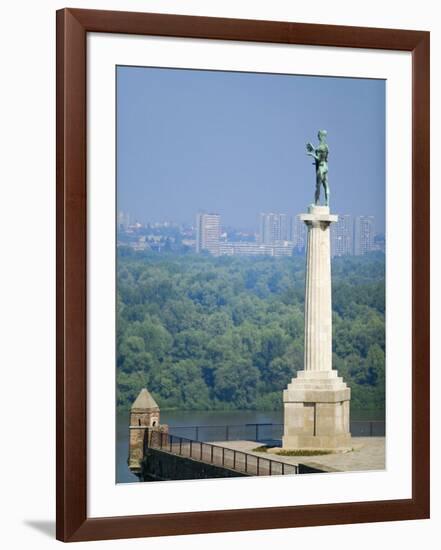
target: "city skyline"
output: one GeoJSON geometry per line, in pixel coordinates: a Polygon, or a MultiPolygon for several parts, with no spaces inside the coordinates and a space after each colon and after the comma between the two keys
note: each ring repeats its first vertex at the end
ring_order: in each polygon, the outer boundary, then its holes
{"type": "Polygon", "coordinates": [[[331,208],[333,212],[348,212],[354,217],[368,212],[375,216],[379,230],[384,232],[385,144],[384,103],[385,81],[360,79],[131,67],[117,67],[117,189],[118,209],[131,212],[132,217],[143,222],[153,218],[190,222],[195,210],[222,211],[225,224],[246,229],[254,227],[260,211],[281,211],[291,204],[290,212],[301,214],[313,200],[315,178],[311,159],[306,156],[305,142],[315,141],[318,128],[328,129],[331,208]]]}
{"type": "MultiPolygon", "coordinates": [[[[131,225],[140,224],[144,226],[165,226],[167,225],[196,227],[195,218],[198,214],[211,214],[224,216],[223,214],[212,209],[202,210],[195,213],[187,220],[159,219],[149,219],[141,216],[140,218],[133,216],[130,212],[119,210],[117,214],[118,224],[127,226],[131,225]]],[[[298,218],[301,213],[297,214],[286,212],[266,211],[268,212],[260,212],[256,213],[256,222],[254,226],[244,227],[240,225],[222,224],[223,228],[231,227],[238,231],[252,232],[257,235],[259,232],[259,222],[263,214],[273,214],[284,215],[293,218],[298,218]]],[[[350,217],[355,219],[356,217],[363,218],[373,218],[375,224],[374,231],[375,235],[381,234],[384,235],[384,231],[378,229],[375,223],[376,217],[370,214],[363,214],[359,216],[352,216],[352,214],[332,212],[338,216],[350,217]]],[[[290,232],[294,231],[292,225],[289,229],[290,232]]]]}
{"type": "MultiPolygon", "coordinates": [[[[161,228],[167,230],[174,228],[184,229],[181,233],[183,244],[199,253],[206,251],[214,256],[225,255],[258,255],[287,256],[304,251],[306,247],[307,228],[299,215],[292,215],[282,212],[259,212],[259,224],[255,231],[245,232],[223,225],[221,214],[214,212],[196,212],[196,224],[181,224],[170,221],[148,223],[144,225],[138,222],[129,225],[130,215],[121,211],[118,214],[118,230],[124,232],[131,233],[150,228],[160,233],[151,237],[159,251],[165,247],[161,237],[161,228]]],[[[338,221],[332,225],[330,236],[332,256],[361,255],[374,251],[385,251],[385,235],[375,231],[375,216],[358,216],[354,217],[349,214],[338,214],[338,221]]],[[[133,249],[143,251],[149,247],[145,233],[136,241],[131,243],[133,249]]],[[[170,236],[166,236],[164,241],[170,244],[170,236]]]]}

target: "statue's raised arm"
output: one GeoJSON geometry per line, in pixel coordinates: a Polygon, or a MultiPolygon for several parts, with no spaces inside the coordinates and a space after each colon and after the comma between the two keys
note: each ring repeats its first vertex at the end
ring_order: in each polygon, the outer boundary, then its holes
{"type": "Polygon", "coordinates": [[[315,153],[315,147],[311,144],[313,143],[308,142],[306,145],[307,153],[307,155],[311,156],[316,159],[317,159],[317,157],[315,153]]]}
{"type": "Polygon", "coordinates": [[[330,193],[328,181],[328,157],[329,149],[326,142],[327,132],[326,130],[319,130],[318,135],[319,143],[316,148],[311,142],[306,143],[307,155],[311,156],[315,159],[316,175],[315,204],[319,204],[321,186],[323,185],[325,198],[325,205],[329,207],[329,195],[330,193]]]}

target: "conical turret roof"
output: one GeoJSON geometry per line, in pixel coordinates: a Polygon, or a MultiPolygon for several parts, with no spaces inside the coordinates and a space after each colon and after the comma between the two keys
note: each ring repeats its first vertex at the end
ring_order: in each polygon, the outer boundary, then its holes
{"type": "Polygon", "coordinates": [[[131,409],[155,409],[153,408],[159,409],[157,404],[151,395],[145,387],[140,392],[138,396],[132,405],[131,409]]]}

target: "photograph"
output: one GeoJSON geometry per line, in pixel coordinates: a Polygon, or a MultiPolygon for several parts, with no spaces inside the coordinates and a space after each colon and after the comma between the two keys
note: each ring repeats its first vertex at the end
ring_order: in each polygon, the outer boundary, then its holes
{"type": "Polygon", "coordinates": [[[116,484],[127,483],[321,473],[383,471],[386,466],[386,361],[386,173],[386,80],[378,79],[116,65],[116,207],[115,216],[116,238],[116,484]]]}
{"type": "Polygon", "coordinates": [[[88,548],[176,550],[274,549],[339,550],[347,544],[362,550],[393,547],[412,550],[441,535],[441,476],[436,465],[441,399],[430,399],[441,383],[437,357],[437,314],[441,307],[441,249],[433,235],[441,190],[430,152],[441,138],[430,112],[440,110],[441,72],[431,70],[441,59],[441,27],[428,0],[397,5],[378,0],[362,5],[347,0],[307,2],[234,0],[139,0],[76,0],[68,7],[58,0],[4,4],[4,48],[2,99],[4,219],[2,326],[4,449],[2,456],[2,548],[50,550],[63,543],[86,543],[88,548]]]}

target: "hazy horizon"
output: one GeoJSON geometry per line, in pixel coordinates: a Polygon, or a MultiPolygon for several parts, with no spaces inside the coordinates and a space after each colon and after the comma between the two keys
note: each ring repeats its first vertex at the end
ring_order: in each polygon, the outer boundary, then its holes
{"type": "Polygon", "coordinates": [[[260,212],[282,212],[292,216],[304,212],[313,199],[315,184],[315,173],[311,158],[306,155],[305,145],[308,140],[317,145],[317,130],[324,127],[328,132],[331,211],[338,214],[373,215],[377,232],[384,232],[385,216],[385,81],[361,79],[135,67],[117,67],[117,207],[142,223],[166,221],[193,224],[198,210],[220,213],[222,225],[257,232],[260,212]]]}

